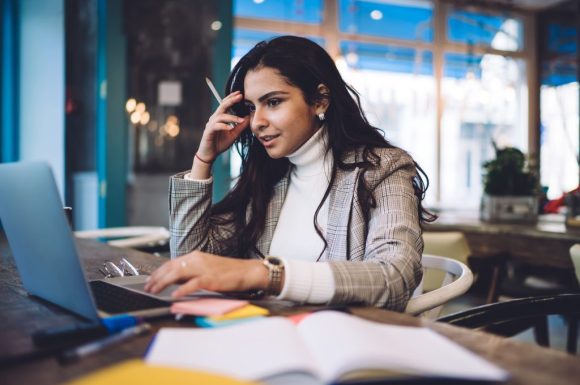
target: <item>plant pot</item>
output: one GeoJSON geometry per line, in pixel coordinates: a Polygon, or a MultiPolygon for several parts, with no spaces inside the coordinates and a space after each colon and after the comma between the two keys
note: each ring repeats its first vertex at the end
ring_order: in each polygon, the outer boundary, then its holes
{"type": "Polygon", "coordinates": [[[532,223],[537,221],[538,205],[538,199],[534,196],[491,196],[486,194],[482,197],[480,209],[480,220],[488,222],[526,223],[532,223]]]}

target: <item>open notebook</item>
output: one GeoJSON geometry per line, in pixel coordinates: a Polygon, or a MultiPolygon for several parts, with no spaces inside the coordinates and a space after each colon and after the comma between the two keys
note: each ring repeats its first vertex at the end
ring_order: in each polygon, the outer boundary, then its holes
{"type": "Polygon", "coordinates": [[[276,383],[275,378],[295,374],[303,376],[299,383],[338,383],[372,378],[383,379],[427,378],[486,382],[504,381],[509,377],[506,372],[451,341],[427,328],[406,327],[380,324],[338,312],[326,311],[312,314],[296,325],[283,317],[273,317],[219,329],[162,328],[156,336],[146,357],[148,363],[207,371],[247,380],[259,380],[276,383]]]}

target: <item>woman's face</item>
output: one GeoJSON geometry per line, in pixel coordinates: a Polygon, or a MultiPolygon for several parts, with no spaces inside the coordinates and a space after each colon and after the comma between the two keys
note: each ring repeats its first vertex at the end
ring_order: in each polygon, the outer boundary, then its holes
{"type": "Polygon", "coordinates": [[[248,72],[244,80],[244,86],[245,92],[244,97],[246,105],[250,108],[250,127],[254,135],[262,144],[270,157],[276,159],[284,157],[294,152],[304,144],[317,130],[319,126],[317,115],[316,106],[311,106],[307,104],[300,89],[289,84],[279,73],[275,68],[262,67],[248,72]]]}

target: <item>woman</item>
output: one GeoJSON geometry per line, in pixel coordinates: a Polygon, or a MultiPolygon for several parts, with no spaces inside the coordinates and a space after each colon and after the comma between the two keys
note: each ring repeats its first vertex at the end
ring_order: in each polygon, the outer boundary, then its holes
{"type": "Polygon", "coordinates": [[[232,71],[226,86],[228,94],[208,121],[190,172],[172,177],[170,183],[170,218],[172,259],[152,274],[145,288],[154,293],[175,282],[182,283],[173,296],[182,296],[200,289],[225,292],[261,290],[267,294],[302,303],[363,304],[403,310],[421,278],[421,255],[423,247],[420,222],[435,219],[420,205],[426,188],[417,170],[422,171],[408,154],[388,143],[377,129],[370,125],[361,109],[357,93],[344,82],[330,56],[320,47],[306,38],[283,36],[258,44],[239,61],[232,71]],[[242,158],[241,174],[235,186],[223,200],[211,206],[212,179],[211,165],[218,155],[235,143],[242,158]]]}

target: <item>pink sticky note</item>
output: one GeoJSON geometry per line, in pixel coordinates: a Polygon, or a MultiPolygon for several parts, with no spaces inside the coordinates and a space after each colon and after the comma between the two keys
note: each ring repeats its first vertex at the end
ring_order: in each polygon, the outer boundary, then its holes
{"type": "Polygon", "coordinates": [[[203,316],[219,316],[242,307],[248,304],[248,301],[240,300],[205,298],[207,299],[202,299],[190,301],[178,302],[174,303],[171,307],[171,312],[174,314],[181,314],[203,316]]]}
{"type": "Polygon", "coordinates": [[[313,313],[307,312],[305,313],[301,313],[288,316],[286,318],[296,325],[297,325],[304,319],[311,315],[313,313]]]}

